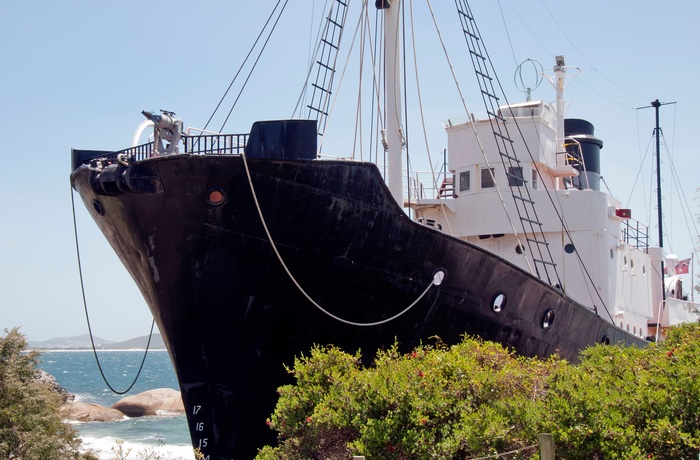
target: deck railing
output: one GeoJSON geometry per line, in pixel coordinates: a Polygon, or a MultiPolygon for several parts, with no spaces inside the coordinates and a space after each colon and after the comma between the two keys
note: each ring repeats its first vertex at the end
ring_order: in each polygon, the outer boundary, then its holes
{"type": "MultiPolygon", "coordinates": [[[[203,155],[232,155],[241,154],[244,150],[250,134],[203,134],[198,136],[183,135],[181,140],[180,153],[203,155]]],[[[93,150],[72,149],[72,165],[74,170],[84,165],[89,165],[95,160],[101,159],[103,165],[115,163],[119,157],[131,161],[140,161],[154,156],[154,141],[131,147],[116,152],[93,150]]]]}
{"type": "MultiPolygon", "coordinates": [[[[182,141],[182,145],[185,153],[194,154],[215,154],[219,155],[228,154],[239,154],[244,150],[249,134],[212,134],[214,135],[183,136],[182,141]]],[[[124,154],[128,157],[137,160],[142,160],[153,156],[153,142],[124,149],[113,154],[114,158],[120,154],[124,154]]]]}
{"type": "Polygon", "coordinates": [[[632,219],[622,221],[622,236],[624,242],[638,249],[646,250],[649,246],[649,232],[647,226],[633,219],[632,219]]]}

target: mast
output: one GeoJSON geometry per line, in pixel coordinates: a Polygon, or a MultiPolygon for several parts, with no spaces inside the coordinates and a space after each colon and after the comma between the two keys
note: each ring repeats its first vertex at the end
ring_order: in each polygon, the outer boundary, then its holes
{"type": "Polygon", "coordinates": [[[386,105],[385,146],[387,154],[387,184],[392,195],[399,205],[403,207],[402,158],[403,142],[401,90],[401,56],[399,40],[400,28],[400,19],[399,10],[400,0],[376,0],[376,7],[384,10],[384,56],[385,94],[386,105]]]}
{"type": "MultiPolygon", "coordinates": [[[[651,106],[655,108],[655,125],[656,157],[657,195],[657,209],[659,236],[659,246],[661,249],[663,255],[663,237],[662,214],[661,176],[660,145],[660,118],[659,109],[662,104],[657,99],[651,102],[651,106]]],[[[661,260],[662,297],[662,301],[666,301],[666,291],[664,279],[664,260],[662,255],[661,260]]]]}
{"type": "Polygon", "coordinates": [[[557,152],[565,152],[565,141],[564,118],[566,106],[564,98],[564,93],[566,74],[566,67],[563,54],[558,56],[556,56],[556,64],[553,70],[555,74],[554,80],[552,83],[555,88],[556,94],[557,133],[557,152]]]}

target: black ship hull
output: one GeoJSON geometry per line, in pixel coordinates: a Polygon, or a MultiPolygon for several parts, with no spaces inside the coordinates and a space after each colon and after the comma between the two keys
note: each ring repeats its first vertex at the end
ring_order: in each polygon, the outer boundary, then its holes
{"type": "Polygon", "coordinates": [[[91,214],[142,291],[168,347],[179,380],[193,443],[210,459],[252,458],[260,446],[276,442],[265,422],[274,409],[277,387],[291,381],[284,367],[315,344],[334,344],[351,353],[359,348],[370,361],[375,350],[397,344],[405,351],[434,335],[451,344],[466,333],[502,343],[524,356],[546,356],[556,353],[574,361],[582,348],[597,342],[643,343],[528,273],[485,250],[410,220],[393,200],[375,165],[355,162],[247,158],[246,164],[241,156],[183,154],[152,158],[98,172],[81,167],[72,174],[73,183],[91,214]],[[441,285],[430,285],[437,272],[445,274],[441,285]],[[420,298],[415,305],[393,320],[373,326],[398,314],[420,298]],[[259,202],[261,218],[253,197],[253,189],[259,202]],[[321,312],[305,295],[327,311],[321,312]],[[251,171],[252,188],[245,170],[251,171]]]}

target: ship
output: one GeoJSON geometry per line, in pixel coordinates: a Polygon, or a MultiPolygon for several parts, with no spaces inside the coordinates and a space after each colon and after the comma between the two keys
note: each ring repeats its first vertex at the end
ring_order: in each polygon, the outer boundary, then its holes
{"type": "MultiPolygon", "coordinates": [[[[660,338],[675,317],[665,305],[676,298],[682,305],[680,280],[659,247],[650,244],[649,228],[633,219],[630,210],[601,188],[600,153],[603,143],[588,120],[564,118],[564,83],[570,68],[559,55],[547,76],[555,89],[556,103],[535,100],[502,104],[471,10],[465,0],[455,3],[487,113],[485,119],[468,115],[444,121],[448,144],[443,172],[423,182],[404,167],[399,53],[393,53],[399,25],[399,0],[378,0],[374,6],[384,15],[386,106],[382,143],[388,164],[319,156],[319,143],[328,113],[328,77],[314,84],[322,103],[310,106],[309,117],[258,121],[243,135],[188,130],[174,112],[147,112],[131,146],[119,151],[73,149],[71,183],[90,214],[138,286],[163,337],[179,381],[193,445],[209,460],[253,458],[260,447],[276,442],[265,422],[275,407],[278,387],[292,381],[285,367],[316,344],[333,345],[351,353],[360,350],[368,365],[375,351],[396,345],[404,352],[435,337],[450,345],[467,335],[498,342],[524,356],[559,356],[576,362],[580,351],[596,343],[641,346],[660,338]],[[153,139],[137,145],[141,133],[153,126],[153,139]]],[[[348,2],[336,1],[326,23],[325,50],[336,50],[348,2]]],[[[334,57],[317,62],[316,69],[331,69],[334,57]]],[[[694,319],[691,313],[677,321],[694,319]]]]}

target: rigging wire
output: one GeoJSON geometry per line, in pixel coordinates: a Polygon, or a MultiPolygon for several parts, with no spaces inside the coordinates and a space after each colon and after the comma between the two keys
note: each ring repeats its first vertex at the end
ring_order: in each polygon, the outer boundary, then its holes
{"type": "MultiPolygon", "coordinates": [[[[413,10],[413,0],[410,0],[409,8],[410,10],[410,17],[412,41],[413,57],[417,96],[422,130],[426,153],[429,161],[433,188],[439,190],[430,150],[423,108],[421,87],[418,69],[414,19],[413,10]]],[[[440,209],[448,228],[449,234],[454,236],[450,221],[447,216],[444,200],[440,199],[442,197],[438,192],[438,199],[440,203],[440,209]]],[[[410,192],[409,197],[410,200],[410,192]]]]}
{"type": "Polygon", "coordinates": [[[609,78],[604,74],[597,69],[588,59],[575,45],[558,22],[554,16],[545,4],[544,0],[540,0],[543,6],[552,19],[559,29],[562,34],[567,40],[574,50],[591,66],[592,70],[600,75],[609,82],[615,86],[631,95],[641,99],[645,101],[651,100],[651,98],[645,98],[637,94],[632,92],[618,84],[609,78]]]}
{"type": "Polygon", "coordinates": [[[506,34],[513,59],[516,66],[518,65],[518,60],[517,60],[509,30],[505,17],[502,5],[501,0],[498,0],[499,9],[506,34]]]}
{"type": "MultiPolygon", "coordinates": [[[[683,212],[682,213],[688,233],[693,241],[697,241],[699,234],[695,219],[688,219],[688,215],[692,215],[691,210],[681,186],[681,182],[674,164],[672,156],[668,149],[666,149],[666,153],[668,160],[673,181],[677,193],[681,199],[681,203],[683,212]],[[689,222],[692,222],[693,232],[689,222]]],[[[671,240],[669,237],[669,247],[672,251],[671,240]]],[[[665,142],[665,137],[662,130],[661,133],[662,137],[665,142]]],[[[670,226],[664,225],[665,228],[673,228],[670,226]]],[[[694,253],[695,251],[695,244],[693,244],[694,253]]],[[[667,146],[666,141],[663,146],[667,146]]]]}
{"type": "MultiPolygon", "coordinates": [[[[547,196],[558,219],[564,231],[573,245],[573,240],[569,230],[565,223],[561,214],[549,189],[545,186],[540,173],[538,169],[537,173],[540,178],[547,196]]],[[[514,124],[520,136],[524,143],[527,152],[532,162],[535,163],[534,157],[529,147],[525,141],[524,133],[522,131],[520,125],[516,122],[514,124]]],[[[500,81],[494,70],[494,79],[503,97],[506,106],[510,106],[508,99],[500,81]]],[[[587,279],[592,283],[594,282],[578,251],[574,251],[578,259],[586,274],[587,279]]],[[[614,324],[614,320],[602,297],[601,293],[594,289],[598,298],[603,305],[604,309],[608,314],[613,322],[614,324]]],[[[488,51],[484,49],[487,58],[491,61],[488,51]]],[[[493,65],[491,62],[491,67],[493,70],[493,65]]],[[[594,307],[597,313],[597,308],[594,307]]]]}
{"type": "Polygon", "coordinates": [[[71,198],[75,243],[79,275],[83,305],[89,333],[92,349],[98,368],[103,380],[109,389],[114,393],[120,395],[128,393],[135,385],[144,367],[145,362],[149,349],[155,324],[155,318],[152,322],[146,347],[144,354],[137,372],[131,384],[123,391],[117,390],[111,385],[106,376],[101,365],[95,344],[87,305],[79,245],[75,204],[73,189],[71,185],[71,198]]]}
{"type": "Polygon", "coordinates": [[[238,77],[257,45],[273,16],[282,0],[278,0],[264,25],[250,49],[248,53],[225,91],[202,130],[206,130],[215,115],[221,106],[238,77]]]}
{"type": "Polygon", "coordinates": [[[239,92],[226,117],[223,122],[219,131],[223,131],[223,129],[231,115],[246,86],[256,67],[269,41],[272,36],[281,17],[287,5],[289,0],[285,0],[284,4],[280,10],[276,19],[268,35],[259,52],[257,57],[250,70],[239,92]]]}
{"type": "MultiPolygon", "coordinates": [[[[321,20],[318,27],[315,41],[316,45],[311,50],[309,58],[307,74],[292,114],[292,118],[297,117],[301,112],[301,108],[308,92],[308,83],[314,68],[315,62],[321,47],[321,42],[320,38],[324,27],[324,21],[321,20]]],[[[325,5],[321,13],[321,18],[325,17],[327,9],[326,9],[325,5]]],[[[328,14],[330,16],[332,9],[332,5],[328,14]]],[[[311,34],[311,28],[310,30],[310,36],[311,34]]]]}

